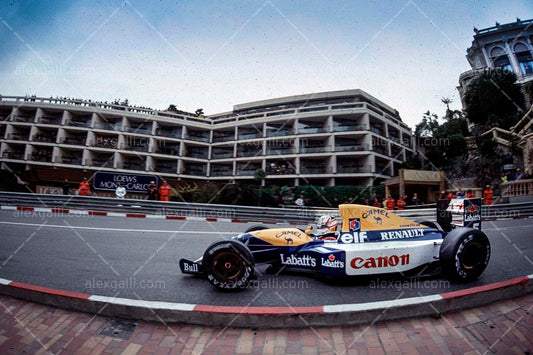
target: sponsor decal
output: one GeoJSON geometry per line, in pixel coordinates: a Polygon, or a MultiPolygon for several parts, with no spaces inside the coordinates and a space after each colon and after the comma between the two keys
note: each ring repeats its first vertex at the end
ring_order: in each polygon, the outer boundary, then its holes
{"type": "Polygon", "coordinates": [[[331,254],[326,258],[321,258],[321,265],[325,267],[336,268],[344,268],[344,262],[340,260],[336,260],[335,256],[332,254],[331,254]]]}
{"type": "Polygon", "coordinates": [[[195,263],[189,263],[185,262],[183,265],[184,267],[184,271],[189,272],[199,272],[198,265],[195,263]]]}
{"type": "Polygon", "coordinates": [[[380,232],[381,239],[384,240],[403,239],[408,238],[420,237],[424,236],[424,229],[403,229],[405,230],[400,230],[388,231],[380,232]]]}
{"type": "Polygon", "coordinates": [[[288,230],[287,231],[283,231],[279,233],[278,233],[274,236],[278,239],[282,238],[286,240],[288,246],[294,244],[294,240],[293,237],[296,237],[297,239],[301,239],[301,238],[298,231],[288,230]]]}
{"type": "Polygon", "coordinates": [[[350,232],[359,231],[361,227],[361,226],[359,218],[355,218],[353,219],[349,219],[349,230],[350,232]]]}
{"type": "Polygon", "coordinates": [[[478,213],[470,214],[470,213],[465,215],[464,220],[466,222],[476,221],[480,221],[481,219],[481,215],[478,213]]]}
{"type": "Polygon", "coordinates": [[[389,217],[390,219],[388,211],[381,209],[370,209],[362,214],[362,218],[365,219],[366,219],[371,216],[376,217],[380,217],[382,216],[388,219],[389,217]]]}
{"type": "Polygon", "coordinates": [[[409,254],[399,255],[395,255],[379,257],[370,257],[365,259],[360,257],[353,258],[350,263],[350,265],[353,269],[370,268],[379,268],[394,267],[400,265],[409,265],[409,254]]]}
{"type": "Polygon", "coordinates": [[[367,233],[366,231],[360,231],[362,232],[344,233],[342,234],[339,240],[341,243],[348,244],[358,242],[363,242],[366,240],[368,240],[367,233]]]}
{"type": "Polygon", "coordinates": [[[283,254],[280,254],[281,260],[281,264],[285,265],[294,266],[312,267],[316,267],[317,264],[315,258],[309,255],[305,255],[299,256],[291,255],[287,257],[283,254]]]}

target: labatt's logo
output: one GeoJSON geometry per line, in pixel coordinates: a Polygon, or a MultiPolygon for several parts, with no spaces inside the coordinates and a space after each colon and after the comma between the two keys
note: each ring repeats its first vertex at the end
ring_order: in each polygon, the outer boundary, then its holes
{"type": "Polygon", "coordinates": [[[285,258],[283,254],[281,254],[281,262],[283,265],[300,266],[315,267],[316,265],[316,260],[312,256],[306,255],[300,256],[290,255],[289,257],[285,258]]]}
{"type": "Polygon", "coordinates": [[[379,257],[370,257],[365,259],[360,257],[353,258],[350,263],[350,265],[353,269],[370,268],[377,268],[394,267],[400,265],[409,265],[409,254],[399,255],[395,255],[379,257]]]}
{"type": "Polygon", "coordinates": [[[344,268],[344,262],[339,260],[336,260],[335,256],[332,254],[331,254],[327,257],[329,258],[321,258],[321,265],[325,267],[336,268],[344,268]]]}

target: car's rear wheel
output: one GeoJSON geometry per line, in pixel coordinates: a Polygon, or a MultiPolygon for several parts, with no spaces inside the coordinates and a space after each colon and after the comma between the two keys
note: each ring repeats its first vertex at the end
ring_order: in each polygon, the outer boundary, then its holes
{"type": "Polygon", "coordinates": [[[263,225],[253,225],[255,226],[251,226],[245,230],[245,233],[249,233],[250,232],[264,230],[269,228],[263,225]]]}
{"type": "Polygon", "coordinates": [[[227,290],[232,290],[241,289],[247,286],[249,281],[253,277],[254,271],[254,259],[249,249],[241,242],[234,240],[216,242],[209,246],[205,252],[202,260],[202,264],[208,280],[212,285],[220,289],[227,290]]]}
{"type": "Polygon", "coordinates": [[[488,239],[484,233],[478,229],[468,228],[458,228],[453,230],[445,237],[440,249],[440,261],[443,272],[451,281],[466,282],[473,281],[479,277],[485,269],[488,264],[490,257],[490,244],[488,239]]]}

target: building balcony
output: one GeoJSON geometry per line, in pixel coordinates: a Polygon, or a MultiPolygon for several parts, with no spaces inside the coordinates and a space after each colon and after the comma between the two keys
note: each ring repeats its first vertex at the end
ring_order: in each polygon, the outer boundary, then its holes
{"type": "Polygon", "coordinates": [[[340,152],[359,151],[363,151],[368,150],[368,145],[336,145],[334,149],[336,152],[340,152]]]}
{"type": "Polygon", "coordinates": [[[60,118],[50,117],[46,117],[42,116],[44,117],[39,118],[38,123],[44,124],[55,125],[61,125],[62,121],[62,119],[60,118]]]}
{"type": "Polygon", "coordinates": [[[35,142],[54,143],[56,142],[56,137],[54,136],[49,136],[41,134],[36,134],[32,137],[32,141],[35,142]]]}
{"type": "Polygon", "coordinates": [[[266,136],[267,137],[271,137],[284,136],[295,135],[294,130],[270,130],[272,131],[267,131],[266,136]]]}
{"type": "Polygon", "coordinates": [[[180,130],[174,130],[172,131],[168,130],[164,130],[158,129],[160,130],[156,130],[155,135],[168,138],[181,139],[182,135],[182,131],[180,130]]]}
{"type": "Polygon", "coordinates": [[[72,145],[85,146],[86,139],[85,138],[67,137],[63,137],[60,141],[61,144],[72,145]]]}
{"type": "Polygon", "coordinates": [[[55,157],[55,162],[57,163],[73,165],[82,165],[82,159],[79,157],[75,157],[65,156],[61,157],[57,156],[59,157],[55,157]]]}
{"type": "Polygon", "coordinates": [[[195,141],[205,142],[208,143],[209,141],[209,137],[196,135],[188,134],[187,133],[184,137],[184,139],[195,141]]]}
{"type": "Polygon", "coordinates": [[[332,151],[332,147],[328,146],[323,146],[325,147],[300,147],[300,152],[301,154],[312,153],[321,153],[330,152],[332,151]]]}
{"type": "Polygon", "coordinates": [[[371,169],[370,167],[358,166],[338,166],[337,169],[337,173],[340,174],[354,174],[367,173],[371,173],[371,169]]]}
{"type": "Polygon", "coordinates": [[[226,142],[235,140],[234,136],[233,135],[230,135],[226,136],[214,136],[213,138],[213,142],[215,143],[222,142],[226,142]]]}
{"type": "Polygon", "coordinates": [[[139,134],[150,135],[152,134],[152,130],[151,128],[137,127],[130,127],[128,126],[124,128],[124,131],[127,132],[139,134]]]}
{"type": "Polygon", "coordinates": [[[306,167],[302,168],[300,168],[300,173],[303,174],[329,174],[332,172],[331,169],[332,168],[322,167],[304,168],[306,167]]]}
{"type": "Polygon", "coordinates": [[[245,151],[237,152],[237,157],[251,157],[260,156],[262,155],[262,151],[260,150],[255,150],[253,151],[245,151]]]}
{"type": "Polygon", "coordinates": [[[325,133],[329,132],[329,129],[324,127],[309,127],[307,128],[299,128],[298,130],[298,134],[308,134],[325,133]]]}
{"type": "Polygon", "coordinates": [[[233,175],[232,171],[226,170],[220,170],[218,171],[212,171],[210,175],[214,177],[225,176],[231,176],[233,175]]]}
{"type": "Polygon", "coordinates": [[[35,121],[33,116],[21,115],[16,115],[14,116],[13,117],[13,122],[25,122],[27,123],[35,121]]]}
{"type": "Polygon", "coordinates": [[[267,154],[265,155],[281,155],[294,154],[294,149],[292,148],[269,148],[271,149],[267,149],[267,154]]]}
{"type": "Polygon", "coordinates": [[[25,160],[24,153],[25,152],[17,152],[9,151],[5,151],[2,153],[2,157],[7,159],[24,160],[25,160]]]}
{"type": "Polygon", "coordinates": [[[95,123],[94,126],[95,129],[107,130],[112,131],[120,131],[121,129],[121,125],[119,124],[114,125],[107,123],[103,124],[99,123],[95,123]]]}
{"type": "Polygon", "coordinates": [[[367,130],[365,126],[363,125],[344,125],[340,126],[334,126],[333,128],[333,132],[337,132],[356,131],[365,131],[367,130]]]}
{"type": "Polygon", "coordinates": [[[211,159],[224,159],[233,158],[233,153],[213,153],[211,159]]]}
{"type": "Polygon", "coordinates": [[[238,135],[238,140],[245,140],[249,139],[262,138],[262,133],[248,133],[246,134],[238,135]]]}
{"type": "Polygon", "coordinates": [[[85,128],[90,127],[90,121],[74,120],[73,118],[72,120],[68,122],[69,127],[70,126],[79,127],[83,127],[85,128]]]}
{"type": "Polygon", "coordinates": [[[207,159],[208,157],[208,153],[206,152],[188,152],[185,156],[187,157],[199,159],[207,159]]]}

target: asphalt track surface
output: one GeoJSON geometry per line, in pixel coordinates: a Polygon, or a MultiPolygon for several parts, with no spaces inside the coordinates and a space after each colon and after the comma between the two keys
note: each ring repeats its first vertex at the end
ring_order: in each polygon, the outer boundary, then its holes
{"type": "Polygon", "coordinates": [[[179,258],[195,259],[201,256],[208,245],[215,241],[228,238],[241,232],[254,223],[238,223],[89,216],[85,215],[78,216],[24,211],[0,211],[0,277],[29,284],[83,293],[132,299],[226,306],[273,306],[292,307],[371,302],[429,295],[454,291],[533,274],[533,219],[504,220],[483,222],[483,229],[490,239],[492,250],[490,263],[481,278],[469,284],[454,284],[441,277],[425,279],[410,279],[378,277],[365,279],[352,279],[342,282],[324,280],[307,274],[285,273],[276,276],[264,273],[265,266],[260,266],[258,279],[246,289],[237,293],[227,293],[216,290],[206,280],[190,275],[182,275],[178,268],[179,258]]]}

